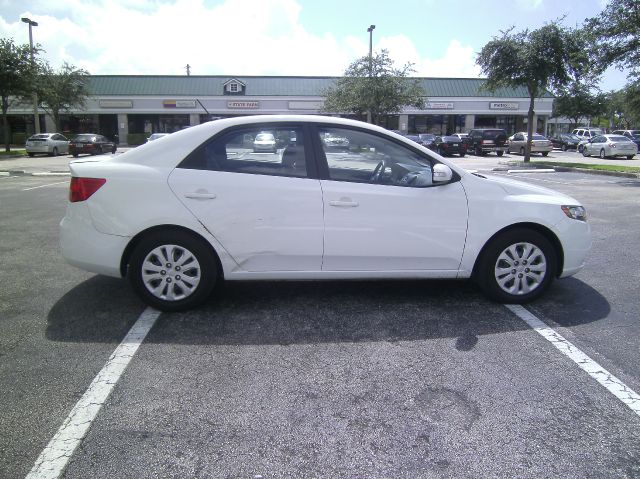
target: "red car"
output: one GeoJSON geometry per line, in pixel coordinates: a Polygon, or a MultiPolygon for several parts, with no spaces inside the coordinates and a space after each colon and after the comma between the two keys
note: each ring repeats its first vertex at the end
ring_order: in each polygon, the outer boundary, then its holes
{"type": "Polygon", "coordinates": [[[107,152],[116,153],[117,145],[102,135],[89,133],[87,134],[79,134],[72,139],[69,144],[69,153],[75,157],[76,157],[80,154],[91,154],[89,155],[101,154],[107,152]]]}

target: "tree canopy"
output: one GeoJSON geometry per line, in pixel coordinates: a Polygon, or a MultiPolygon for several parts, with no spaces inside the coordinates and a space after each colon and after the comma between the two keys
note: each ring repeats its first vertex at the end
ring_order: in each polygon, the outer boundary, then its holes
{"type": "MultiPolygon", "coordinates": [[[[7,113],[12,101],[21,101],[33,94],[35,86],[37,67],[31,60],[30,56],[31,50],[30,45],[26,44],[22,45],[16,45],[12,39],[3,39],[0,39],[0,97],[3,121],[5,150],[9,152],[10,146],[9,131],[8,124],[7,113]]],[[[36,56],[39,51],[37,47],[33,49],[36,56]]]]}
{"type": "Polygon", "coordinates": [[[57,72],[48,66],[44,67],[39,79],[38,93],[42,108],[52,117],[57,131],[60,131],[60,114],[74,108],[83,107],[89,94],[87,86],[89,73],[85,70],[76,68],[75,66],[65,63],[57,72]]]}
{"type": "Polygon", "coordinates": [[[585,32],[592,37],[595,45],[593,52],[597,55],[600,65],[603,69],[611,65],[615,65],[622,69],[627,67],[636,77],[640,71],[640,0],[615,0],[608,3],[604,10],[592,18],[586,20],[584,27],[585,32]]]}
{"type": "Polygon", "coordinates": [[[531,140],[534,129],[533,121],[535,99],[542,96],[550,89],[558,90],[565,87],[583,71],[586,71],[589,64],[588,50],[585,46],[583,37],[575,32],[567,29],[554,21],[536,30],[530,31],[513,32],[513,28],[502,32],[500,37],[495,37],[483,47],[476,60],[487,80],[484,87],[492,92],[501,87],[527,87],[530,103],[528,114],[528,139],[525,156],[525,162],[529,162],[531,140]]]}
{"type": "Polygon", "coordinates": [[[383,50],[371,57],[371,70],[369,56],[362,57],[356,60],[348,67],[343,76],[336,81],[336,86],[324,92],[326,96],[323,111],[334,113],[353,113],[362,115],[370,111],[373,123],[377,123],[382,116],[401,112],[404,106],[412,106],[424,109],[426,93],[417,79],[408,78],[409,74],[415,72],[411,64],[406,64],[400,68],[396,68],[387,51],[383,50]]]}

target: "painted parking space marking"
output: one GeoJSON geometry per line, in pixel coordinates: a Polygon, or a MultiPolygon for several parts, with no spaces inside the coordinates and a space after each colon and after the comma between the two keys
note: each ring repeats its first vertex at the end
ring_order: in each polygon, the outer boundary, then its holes
{"type": "Polygon", "coordinates": [[[131,360],[160,315],[160,312],[149,307],[143,312],[93,381],[87,390],[73,408],[59,429],[37,459],[34,466],[27,476],[27,479],[51,479],[60,477],[64,471],[73,453],[87,433],[93,421],[131,360]]]}
{"type": "Polygon", "coordinates": [[[59,182],[42,185],[34,187],[26,188],[22,190],[24,191],[28,191],[40,188],[44,188],[46,187],[64,184],[69,184],[69,181],[62,181],[64,182],[59,182]]]}
{"type": "Polygon", "coordinates": [[[620,380],[592,359],[561,335],[551,328],[522,306],[516,305],[504,305],[510,310],[529,325],[533,329],[557,348],[562,353],[573,361],[588,374],[639,416],[640,416],[640,396],[620,380]]]}

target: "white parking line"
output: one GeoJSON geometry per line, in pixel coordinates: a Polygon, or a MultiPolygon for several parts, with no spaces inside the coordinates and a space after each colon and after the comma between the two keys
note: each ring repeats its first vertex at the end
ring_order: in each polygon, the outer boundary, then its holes
{"type": "Polygon", "coordinates": [[[23,191],[27,191],[36,189],[41,188],[57,185],[63,184],[67,184],[69,183],[68,179],[67,181],[53,183],[39,186],[27,188],[22,190],[23,191]]]}
{"type": "Polygon", "coordinates": [[[27,479],[48,479],[59,478],[62,474],[75,450],[87,433],[94,419],[143,341],[161,313],[151,308],[147,308],[141,315],[91,384],[80,400],[76,404],[55,435],[39,456],[34,466],[27,476],[27,479]]]}
{"type": "Polygon", "coordinates": [[[529,325],[533,329],[550,342],[561,352],[577,364],[582,369],[598,382],[640,417],[640,396],[620,380],[593,360],[574,345],[535,316],[522,306],[516,305],[504,305],[510,310],[529,325]]]}

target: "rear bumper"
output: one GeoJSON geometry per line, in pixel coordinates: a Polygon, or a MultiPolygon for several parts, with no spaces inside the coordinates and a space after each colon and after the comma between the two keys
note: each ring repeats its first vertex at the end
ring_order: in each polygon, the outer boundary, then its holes
{"type": "Polygon", "coordinates": [[[93,225],[89,211],[86,203],[68,203],[66,214],[60,224],[60,245],[63,257],[70,264],[84,270],[113,277],[121,277],[120,264],[123,253],[130,239],[127,237],[105,234],[98,232],[93,225]]]}
{"type": "Polygon", "coordinates": [[[46,145],[36,145],[28,146],[30,145],[25,146],[25,149],[27,153],[48,153],[52,151],[52,148],[45,144],[46,145]]]}

